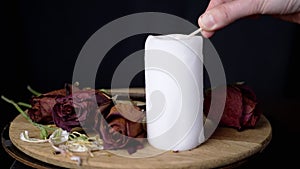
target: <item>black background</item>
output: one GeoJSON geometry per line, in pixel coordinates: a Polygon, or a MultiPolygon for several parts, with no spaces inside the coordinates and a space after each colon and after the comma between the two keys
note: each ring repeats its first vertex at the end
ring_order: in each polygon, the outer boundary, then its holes
{"type": "MultiPolygon", "coordinates": [[[[26,102],[31,95],[26,88],[27,84],[41,92],[45,92],[63,87],[64,83],[71,83],[74,63],[82,47],[91,35],[104,25],[122,16],[139,12],[162,12],[177,15],[197,25],[197,19],[204,11],[208,4],[207,0],[198,1],[190,0],[183,1],[177,0],[160,1],[140,0],[121,1],[113,0],[106,2],[93,0],[87,1],[43,1],[39,0],[23,1],[12,0],[8,2],[1,2],[1,42],[0,73],[1,77],[0,94],[15,100],[26,102]]],[[[300,103],[299,90],[299,62],[300,52],[299,45],[300,26],[296,24],[282,21],[269,16],[262,16],[258,18],[244,18],[219,31],[210,39],[220,56],[224,67],[228,84],[238,81],[244,81],[254,89],[261,103],[265,115],[269,120],[273,128],[273,139],[262,155],[242,168],[250,168],[256,166],[291,166],[297,162],[297,155],[293,156],[293,152],[299,152],[299,140],[296,136],[300,134],[298,125],[300,117],[299,107],[300,103]]],[[[109,86],[112,74],[114,69],[122,59],[135,51],[143,49],[146,35],[141,35],[126,39],[116,46],[108,54],[99,70],[104,76],[96,82],[96,87],[104,88],[109,86]]],[[[0,100],[1,129],[19,113],[10,105],[2,100],[0,100]]],[[[132,82],[133,87],[144,87],[144,81],[142,72],[132,82]]],[[[1,148],[1,164],[11,164],[12,160],[1,148]]]]}

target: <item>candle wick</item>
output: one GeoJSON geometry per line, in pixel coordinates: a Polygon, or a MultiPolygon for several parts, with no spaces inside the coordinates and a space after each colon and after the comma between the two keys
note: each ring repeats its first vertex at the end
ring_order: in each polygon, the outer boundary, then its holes
{"type": "Polygon", "coordinates": [[[202,28],[200,28],[196,30],[188,35],[189,37],[194,36],[202,31],[202,28]]]}

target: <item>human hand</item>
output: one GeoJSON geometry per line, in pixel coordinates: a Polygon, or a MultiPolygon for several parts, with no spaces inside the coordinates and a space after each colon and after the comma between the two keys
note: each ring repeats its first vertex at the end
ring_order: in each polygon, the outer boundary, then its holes
{"type": "Polygon", "coordinates": [[[220,29],[241,18],[253,15],[261,14],[265,14],[272,15],[281,19],[292,22],[299,23],[300,25],[300,0],[211,0],[205,12],[199,17],[198,22],[199,26],[202,28],[202,35],[207,38],[211,37],[215,32],[220,29]]]}

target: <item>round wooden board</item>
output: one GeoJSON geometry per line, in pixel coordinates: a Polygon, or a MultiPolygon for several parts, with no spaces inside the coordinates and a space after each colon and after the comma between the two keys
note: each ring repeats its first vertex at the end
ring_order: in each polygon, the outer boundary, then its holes
{"type": "Polygon", "coordinates": [[[241,131],[231,128],[218,127],[212,136],[205,142],[198,147],[190,151],[174,152],[169,151],[164,152],[147,145],[142,149],[132,155],[128,155],[127,151],[119,150],[107,152],[103,150],[94,152],[94,158],[90,157],[85,153],[77,153],[82,159],[82,166],[77,166],[76,162],[72,161],[68,158],[60,154],[56,155],[52,154],[53,150],[49,143],[31,143],[20,141],[20,133],[28,129],[30,137],[39,137],[39,130],[31,124],[22,116],[18,115],[11,123],[9,129],[9,137],[13,144],[20,150],[31,157],[56,166],[68,168],[82,168],[86,169],[91,168],[109,168],[113,169],[124,168],[162,168],[166,169],[187,168],[216,168],[229,166],[244,161],[263,150],[267,146],[271,139],[272,135],[272,129],[268,120],[262,115],[254,129],[249,129],[241,131]],[[144,158],[139,158],[140,156],[144,156],[144,158]]]}

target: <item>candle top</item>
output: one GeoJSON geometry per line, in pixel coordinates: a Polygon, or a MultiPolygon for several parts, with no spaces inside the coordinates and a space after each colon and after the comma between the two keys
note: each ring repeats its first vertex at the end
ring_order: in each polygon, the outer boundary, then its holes
{"type": "Polygon", "coordinates": [[[169,34],[165,35],[159,35],[153,36],[155,35],[149,35],[149,37],[155,38],[161,40],[189,40],[197,38],[203,38],[200,36],[191,36],[184,34],[169,34]]]}

